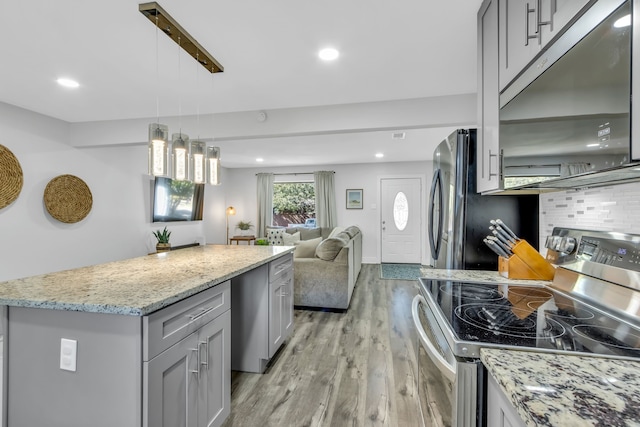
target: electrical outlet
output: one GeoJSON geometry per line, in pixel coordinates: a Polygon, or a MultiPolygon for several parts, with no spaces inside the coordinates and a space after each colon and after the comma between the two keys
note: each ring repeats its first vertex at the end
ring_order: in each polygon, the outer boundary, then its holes
{"type": "Polygon", "coordinates": [[[61,338],[60,357],[60,369],[75,372],[77,363],[77,341],[69,339],[61,338]]]}

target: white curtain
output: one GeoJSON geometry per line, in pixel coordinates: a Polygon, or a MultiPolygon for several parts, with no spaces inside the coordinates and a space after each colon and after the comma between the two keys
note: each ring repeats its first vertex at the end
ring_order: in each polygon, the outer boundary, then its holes
{"type": "Polygon", "coordinates": [[[274,175],[271,173],[257,173],[257,205],[258,209],[257,216],[257,237],[266,237],[266,227],[272,225],[273,219],[273,189],[274,175]]]}
{"type": "Polygon", "coordinates": [[[316,221],[318,227],[329,227],[334,228],[337,224],[337,217],[335,191],[334,176],[334,171],[314,171],[315,192],[316,212],[316,221]]]}

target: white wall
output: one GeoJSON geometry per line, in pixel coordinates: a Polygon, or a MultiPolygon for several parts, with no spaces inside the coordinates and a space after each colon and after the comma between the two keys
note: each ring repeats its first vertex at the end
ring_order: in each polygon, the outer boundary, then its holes
{"type": "MultiPolygon", "coordinates": [[[[0,103],[0,143],[13,152],[23,168],[24,184],[18,199],[10,205],[0,210],[0,281],[144,255],[155,250],[155,239],[150,232],[165,225],[150,222],[151,180],[146,174],[147,152],[145,146],[122,146],[77,149],[68,145],[69,127],[67,123],[4,104],[0,103]],[[77,224],[66,224],[53,219],[46,211],[43,201],[43,191],[51,179],[62,174],[73,174],[84,180],[92,191],[93,207],[88,216],[77,224]]],[[[173,246],[205,240],[224,242],[214,223],[219,220],[215,207],[223,204],[224,187],[206,186],[204,216],[210,215],[212,224],[204,225],[208,218],[201,222],[169,223],[173,246]]]]}
{"type": "Polygon", "coordinates": [[[431,162],[404,162],[400,163],[378,163],[308,167],[232,169],[227,170],[229,182],[227,201],[236,208],[237,214],[229,219],[230,229],[240,220],[250,220],[255,224],[257,220],[256,187],[256,173],[261,172],[284,173],[293,173],[312,172],[316,170],[335,170],[335,181],[338,224],[342,226],[356,225],[361,229],[363,237],[363,263],[379,263],[381,250],[380,239],[380,179],[405,176],[420,176],[423,180],[422,194],[423,198],[423,239],[422,264],[428,264],[430,256],[426,234],[427,213],[426,208],[433,166],[431,162]],[[346,189],[363,189],[363,210],[349,210],[345,208],[346,189]]]}

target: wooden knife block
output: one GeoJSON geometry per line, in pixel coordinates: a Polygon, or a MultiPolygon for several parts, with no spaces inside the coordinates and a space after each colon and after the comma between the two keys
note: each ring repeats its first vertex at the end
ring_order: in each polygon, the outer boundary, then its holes
{"type": "Polygon", "coordinates": [[[509,258],[499,257],[498,268],[499,273],[504,277],[514,279],[547,280],[553,280],[555,273],[555,268],[534,248],[529,243],[524,240],[519,240],[512,248],[513,255],[509,258]]]}

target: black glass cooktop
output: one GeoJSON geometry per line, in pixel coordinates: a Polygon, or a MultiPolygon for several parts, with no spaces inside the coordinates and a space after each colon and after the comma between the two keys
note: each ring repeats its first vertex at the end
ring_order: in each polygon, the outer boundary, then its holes
{"type": "Polygon", "coordinates": [[[597,354],[613,356],[640,358],[640,331],[629,324],[618,320],[593,307],[548,288],[507,285],[472,284],[461,282],[420,279],[422,292],[430,305],[435,303],[448,325],[446,326],[458,341],[496,346],[512,346],[597,354]]]}

